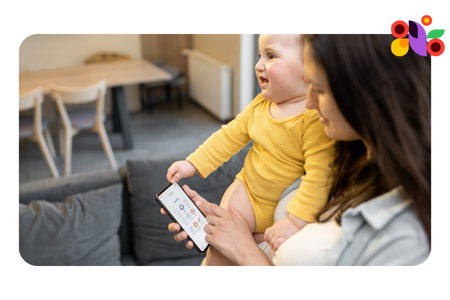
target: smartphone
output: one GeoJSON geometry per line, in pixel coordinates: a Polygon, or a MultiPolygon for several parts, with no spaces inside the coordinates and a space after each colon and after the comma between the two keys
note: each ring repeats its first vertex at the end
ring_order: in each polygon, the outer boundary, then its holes
{"type": "Polygon", "coordinates": [[[171,183],[155,196],[156,200],[170,217],[173,221],[178,223],[182,229],[188,234],[188,237],[193,243],[198,252],[203,253],[208,249],[209,245],[205,240],[206,234],[203,227],[208,224],[204,215],[200,210],[184,191],[178,183],[171,183]]]}

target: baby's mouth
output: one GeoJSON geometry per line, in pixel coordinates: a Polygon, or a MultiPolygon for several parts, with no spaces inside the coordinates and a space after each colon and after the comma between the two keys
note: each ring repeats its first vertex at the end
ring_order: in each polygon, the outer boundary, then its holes
{"type": "Polygon", "coordinates": [[[268,83],[268,80],[265,78],[261,76],[259,76],[260,83],[263,84],[268,83]]]}

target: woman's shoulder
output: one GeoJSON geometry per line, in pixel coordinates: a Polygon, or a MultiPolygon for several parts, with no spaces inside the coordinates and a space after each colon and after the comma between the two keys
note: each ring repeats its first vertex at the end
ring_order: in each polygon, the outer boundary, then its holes
{"type": "Polygon", "coordinates": [[[412,206],[412,202],[404,193],[400,187],[398,187],[380,195],[355,207],[344,212],[343,217],[351,219],[354,216],[359,215],[375,230],[394,228],[393,232],[405,233],[405,231],[394,229],[404,225],[409,224],[408,228],[413,228],[412,232],[416,233],[417,226],[421,227],[420,222],[412,206]]]}
{"type": "Polygon", "coordinates": [[[416,265],[421,263],[428,257],[429,251],[429,246],[426,233],[409,199],[402,193],[399,187],[375,198],[345,212],[342,218],[343,237],[352,241],[341,258],[340,263],[345,264],[368,265],[416,265]],[[362,218],[365,222],[365,229],[357,232],[352,232],[347,228],[352,228],[352,224],[362,218]],[[359,257],[355,262],[351,257],[359,257]],[[358,253],[361,249],[365,249],[362,253],[358,253]],[[366,245],[361,248],[361,243],[366,245]]]}
{"type": "Polygon", "coordinates": [[[368,248],[368,253],[361,257],[366,260],[365,265],[418,265],[424,262],[428,257],[430,253],[430,249],[426,233],[419,219],[412,206],[409,206],[391,220],[386,226],[375,232],[374,236],[368,248]]]}

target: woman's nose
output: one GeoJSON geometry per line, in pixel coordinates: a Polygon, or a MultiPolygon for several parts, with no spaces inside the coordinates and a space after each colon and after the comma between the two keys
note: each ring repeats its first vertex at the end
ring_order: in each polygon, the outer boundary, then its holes
{"type": "Polygon", "coordinates": [[[312,88],[312,85],[310,85],[309,88],[306,100],[305,101],[305,107],[308,109],[318,109],[318,105],[317,96],[314,92],[312,88]]]}

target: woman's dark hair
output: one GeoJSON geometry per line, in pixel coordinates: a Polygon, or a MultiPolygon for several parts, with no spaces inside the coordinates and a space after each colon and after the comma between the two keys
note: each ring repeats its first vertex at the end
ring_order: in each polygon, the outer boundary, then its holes
{"type": "Polygon", "coordinates": [[[324,67],[335,100],[344,117],[364,141],[337,142],[335,157],[332,167],[334,180],[331,186],[329,201],[317,216],[317,220],[326,221],[324,212],[335,209],[339,212],[338,221],[345,209],[355,206],[397,187],[413,202],[413,206],[431,242],[431,58],[420,56],[411,50],[404,57],[397,57],[391,51],[392,35],[305,35],[302,40],[309,46],[316,63],[324,67]],[[368,161],[366,145],[370,148],[370,158],[368,161]]]}

